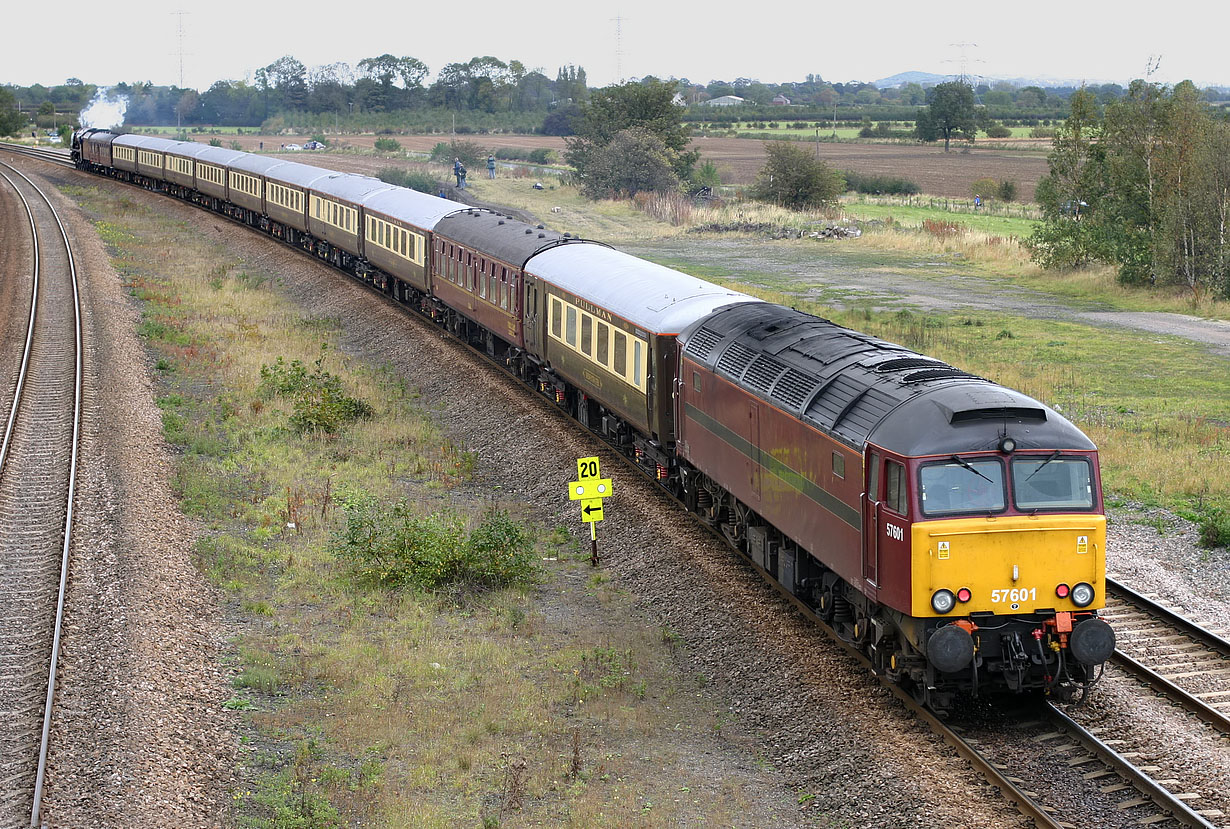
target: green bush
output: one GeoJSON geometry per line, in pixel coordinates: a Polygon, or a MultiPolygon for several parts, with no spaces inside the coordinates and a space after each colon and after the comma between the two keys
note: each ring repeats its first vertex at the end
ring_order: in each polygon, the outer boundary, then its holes
{"type": "Polygon", "coordinates": [[[485,169],[485,162],[489,153],[487,149],[476,142],[465,140],[453,140],[455,141],[437,143],[433,149],[430,157],[433,162],[450,165],[458,158],[470,171],[477,171],[480,167],[485,169]]]}
{"type": "Polygon", "coordinates": [[[323,369],[324,356],[323,352],[310,370],[299,359],[288,363],[280,355],[272,365],[263,365],[261,369],[261,393],[265,396],[289,397],[293,400],[294,410],[289,419],[290,428],[299,433],[336,434],[346,424],[371,417],[375,412],[369,403],[347,395],[342,387],[341,378],[323,369]]]}
{"type": "Polygon", "coordinates": [[[378,178],[388,183],[433,195],[437,194],[440,186],[434,177],[425,172],[395,168],[384,168],[377,173],[378,178]]]}
{"type": "Polygon", "coordinates": [[[841,175],[845,178],[847,191],[869,194],[894,195],[912,195],[920,192],[920,187],[915,183],[907,179],[893,176],[864,174],[849,170],[842,170],[841,175]]]}
{"type": "Polygon", "coordinates": [[[1200,545],[1205,548],[1230,547],[1230,510],[1218,508],[1213,508],[1199,518],[1200,545]]]}
{"type": "Polygon", "coordinates": [[[377,138],[374,143],[374,149],[378,152],[396,152],[401,150],[401,145],[397,140],[390,138],[377,138]]]}
{"type": "Polygon", "coordinates": [[[1000,201],[1007,202],[1015,201],[1018,194],[1018,186],[1016,182],[1011,180],[1005,180],[998,183],[997,196],[1000,201]]]}
{"type": "Polygon", "coordinates": [[[990,138],[1002,139],[1011,137],[1012,134],[1010,129],[1001,124],[993,124],[986,129],[986,135],[990,138]]]}
{"type": "Polygon", "coordinates": [[[535,574],[533,545],[528,531],[503,511],[492,510],[468,533],[463,519],[455,514],[418,515],[404,500],[392,503],[365,493],[346,493],[337,498],[345,516],[345,526],[334,534],[333,554],[347,566],[355,583],[363,587],[396,589],[409,587],[435,591],[446,587],[491,588],[529,583],[535,574]]]}

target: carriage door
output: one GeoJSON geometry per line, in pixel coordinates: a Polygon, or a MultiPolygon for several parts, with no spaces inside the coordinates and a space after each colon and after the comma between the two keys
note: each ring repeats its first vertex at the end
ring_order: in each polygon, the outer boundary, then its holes
{"type": "Polygon", "coordinates": [[[540,296],[540,285],[537,279],[528,273],[524,273],[524,298],[522,304],[523,331],[526,350],[532,354],[540,354],[541,350],[539,341],[540,325],[540,302],[544,301],[540,296]]]}
{"type": "Polygon", "coordinates": [[[882,506],[881,483],[882,479],[881,470],[883,462],[879,453],[869,450],[864,466],[866,479],[862,505],[863,519],[863,564],[864,592],[874,593],[874,587],[878,585],[878,573],[880,542],[880,513],[882,506]]]}

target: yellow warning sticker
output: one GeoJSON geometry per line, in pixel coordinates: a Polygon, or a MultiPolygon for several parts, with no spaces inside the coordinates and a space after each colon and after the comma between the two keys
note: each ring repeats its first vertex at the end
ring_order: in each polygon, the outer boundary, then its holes
{"type": "Polygon", "coordinates": [[[950,542],[946,541],[940,541],[938,544],[938,559],[942,560],[946,560],[950,558],[950,542]]]}
{"type": "Polygon", "coordinates": [[[1077,541],[1077,554],[1084,554],[1088,553],[1088,536],[1078,536],[1077,541]]]}

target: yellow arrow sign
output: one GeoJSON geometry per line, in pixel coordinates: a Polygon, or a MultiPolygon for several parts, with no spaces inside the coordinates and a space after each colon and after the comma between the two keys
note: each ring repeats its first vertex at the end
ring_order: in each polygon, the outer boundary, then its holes
{"type": "Polygon", "coordinates": [[[591,523],[603,521],[603,501],[600,499],[592,499],[590,500],[583,500],[581,504],[582,508],[582,521],[586,523],[591,523]]]}
{"type": "Polygon", "coordinates": [[[600,499],[613,495],[612,483],[610,479],[587,479],[569,483],[569,500],[576,500],[600,499]]]}

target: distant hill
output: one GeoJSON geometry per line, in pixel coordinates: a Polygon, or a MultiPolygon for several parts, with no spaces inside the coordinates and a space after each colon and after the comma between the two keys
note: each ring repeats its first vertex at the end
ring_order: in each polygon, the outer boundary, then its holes
{"type": "MultiPolygon", "coordinates": [[[[1110,81],[1087,78],[1079,79],[1044,77],[1023,77],[1007,78],[984,76],[979,76],[974,79],[976,83],[985,83],[991,85],[1002,82],[1009,83],[1017,87],[1036,86],[1044,88],[1054,88],[1059,87],[1078,88],[1084,84],[1091,85],[1116,82],[1126,86],[1127,81],[1110,81]]],[[[945,75],[916,71],[908,71],[870,82],[878,88],[894,88],[910,83],[917,83],[924,86],[928,86],[957,79],[955,75],[945,75]]]]}

